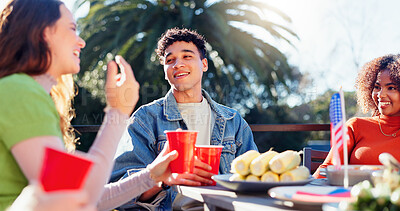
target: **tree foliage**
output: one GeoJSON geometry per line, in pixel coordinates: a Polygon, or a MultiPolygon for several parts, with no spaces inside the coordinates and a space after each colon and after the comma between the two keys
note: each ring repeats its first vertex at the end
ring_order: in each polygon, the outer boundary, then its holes
{"type": "MultiPolygon", "coordinates": [[[[272,147],[276,151],[281,152],[285,150],[290,149],[300,151],[306,144],[307,137],[311,134],[309,132],[305,132],[253,132],[255,142],[260,152],[264,152],[268,151],[272,147]]],[[[278,106],[271,106],[267,109],[261,111],[254,108],[246,115],[246,119],[249,124],[299,124],[304,122],[299,121],[296,113],[294,113],[290,107],[286,105],[280,105],[278,106]]]]}
{"type": "MultiPolygon", "coordinates": [[[[163,96],[169,90],[169,86],[164,77],[164,73],[154,51],[159,37],[168,29],[174,27],[184,27],[193,29],[204,35],[208,43],[207,47],[209,68],[203,76],[203,88],[207,90],[216,101],[237,109],[251,123],[292,123],[293,118],[285,101],[288,96],[296,93],[303,76],[297,69],[288,65],[286,57],[276,48],[274,43],[268,42],[255,36],[256,30],[265,34],[272,40],[291,44],[290,40],[297,39],[297,35],[289,29],[271,20],[270,17],[276,16],[288,24],[291,20],[285,14],[261,0],[217,0],[213,1],[197,0],[78,0],[78,5],[90,2],[90,10],[88,15],[78,21],[80,35],[86,42],[86,47],[82,50],[81,71],[76,77],[80,92],[76,100],[77,117],[72,124],[99,124],[103,116],[101,109],[104,105],[105,101],[103,89],[105,81],[106,64],[118,54],[123,55],[133,68],[136,78],[141,85],[140,96],[138,106],[145,104],[163,96]]],[[[273,145],[278,151],[288,148],[300,149],[304,143],[298,140],[300,135],[295,135],[284,136],[280,134],[255,134],[255,141],[263,152],[273,145]]],[[[90,146],[95,134],[84,134],[81,139],[83,143],[77,148],[86,152],[90,146]]]]}
{"type": "MultiPolygon", "coordinates": [[[[328,124],[330,123],[329,110],[330,99],[336,91],[328,90],[327,91],[315,99],[295,107],[291,108],[286,105],[272,106],[263,111],[260,111],[252,109],[246,117],[246,120],[251,124],[305,124],[310,123],[328,124]]],[[[278,151],[283,151],[289,149],[300,150],[307,145],[307,141],[312,140],[330,140],[330,131],[320,131],[306,132],[302,132],[255,132],[254,135],[256,143],[260,151],[264,152],[272,147],[278,151]]],[[[353,117],[368,116],[368,114],[363,114],[357,104],[355,92],[344,92],[346,114],[346,118],[349,119],[353,117]]]]}
{"type": "MultiPolygon", "coordinates": [[[[336,91],[331,90],[327,90],[326,92],[316,98],[316,99],[309,102],[293,108],[292,112],[297,114],[296,121],[307,123],[321,123],[319,124],[325,123],[330,124],[329,109],[330,100],[332,96],[336,91]]],[[[356,95],[355,97],[355,92],[344,92],[346,116],[346,119],[349,119],[353,117],[368,116],[368,114],[363,114],[357,104],[356,95]]],[[[321,131],[319,132],[313,132],[309,135],[308,139],[315,139],[330,140],[330,133],[321,131]]]]}
{"type": "Polygon", "coordinates": [[[103,90],[106,65],[116,54],[123,55],[132,66],[136,77],[141,85],[141,96],[138,106],[147,103],[162,96],[168,91],[169,87],[164,78],[164,74],[154,51],[159,37],[168,29],[174,27],[185,27],[193,29],[204,35],[208,43],[208,50],[209,70],[204,74],[203,86],[215,100],[238,109],[243,115],[255,107],[259,110],[275,104],[297,88],[298,80],[301,74],[289,66],[285,56],[273,45],[255,37],[254,33],[244,30],[244,26],[256,28],[267,33],[275,39],[290,43],[290,39],[297,38],[296,34],[289,29],[268,19],[273,14],[290,23],[289,17],[262,1],[250,0],[222,0],[216,1],[192,0],[78,0],[78,3],[90,2],[90,10],[87,16],[79,20],[80,34],[87,44],[82,53],[81,72],[76,78],[78,84],[104,103],[104,94],[103,90]]]}

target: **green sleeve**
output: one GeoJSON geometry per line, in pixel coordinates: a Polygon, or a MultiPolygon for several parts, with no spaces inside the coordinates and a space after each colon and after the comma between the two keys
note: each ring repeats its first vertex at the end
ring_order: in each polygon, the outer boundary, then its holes
{"type": "Polygon", "coordinates": [[[0,99],[2,99],[0,105],[0,137],[8,149],[20,141],[39,136],[57,136],[62,139],[60,128],[59,117],[53,101],[48,93],[35,81],[30,77],[26,75],[19,76],[0,82],[0,99]]]}

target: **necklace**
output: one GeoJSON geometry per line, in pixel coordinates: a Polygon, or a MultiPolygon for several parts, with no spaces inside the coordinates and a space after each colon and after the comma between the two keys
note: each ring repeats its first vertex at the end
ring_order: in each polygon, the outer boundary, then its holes
{"type": "Polygon", "coordinates": [[[396,137],[397,132],[399,132],[400,130],[399,128],[395,133],[389,134],[385,134],[382,129],[380,122],[380,117],[378,117],[378,122],[381,133],[385,136],[390,137],[396,137]]]}

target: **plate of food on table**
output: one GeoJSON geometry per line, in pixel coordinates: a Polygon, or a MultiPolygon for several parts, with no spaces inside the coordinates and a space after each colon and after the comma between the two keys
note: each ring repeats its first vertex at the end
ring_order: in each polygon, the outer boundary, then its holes
{"type": "Polygon", "coordinates": [[[272,150],[262,153],[260,153],[254,150],[250,150],[234,159],[231,165],[231,174],[214,175],[212,178],[220,185],[229,189],[240,192],[265,192],[272,187],[281,186],[303,185],[308,183],[313,180],[307,167],[300,165],[301,159],[300,152],[289,150],[279,153],[272,150]]]}

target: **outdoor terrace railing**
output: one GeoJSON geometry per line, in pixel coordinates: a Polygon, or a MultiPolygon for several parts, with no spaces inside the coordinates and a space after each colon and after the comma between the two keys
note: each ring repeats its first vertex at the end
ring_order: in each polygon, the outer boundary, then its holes
{"type": "MultiPolygon", "coordinates": [[[[306,131],[330,131],[330,124],[251,124],[249,125],[253,132],[287,132],[306,131]]],[[[81,133],[97,132],[99,130],[100,126],[101,125],[74,125],[73,127],[78,131],[81,133]]]]}
{"type": "Polygon", "coordinates": [[[253,132],[277,132],[281,131],[283,132],[310,131],[330,131],[330,124],[251,124],[249,125],[253,132]]]}

